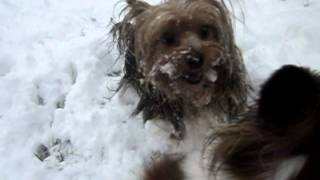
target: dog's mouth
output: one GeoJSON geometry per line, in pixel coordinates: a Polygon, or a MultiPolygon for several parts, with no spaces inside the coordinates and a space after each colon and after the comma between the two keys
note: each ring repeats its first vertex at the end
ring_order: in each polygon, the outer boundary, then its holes
{"type": "Polygon", "coordinates": [[[183,73],[182,78],[183,80],[189,84],[194,85],[200,84],[203,80],[204,79],[211,83],[215,83],[216,82],[218,78],[217,71],[213,69],[210,69],[204,73],[200,72],[187,72],[183,73]]]}
{"type": "Polygon", "coordinates": [[[203,75],[201,73],[197,72],[190,72],[188,73],[184,73],[183,78],[187,83],[194,85],[198,84],[202,81],[203,77],[203,75]]]}
{"type": "Polygon", "coordinates": [[[215,91],[215,84],[218,79],[218,73],[217,68],[200,68],[196,69],[184,68],[182,67],[181,69],[172,62],[168,62],[154,67],[149,76],[152,77],[151,82],[154,86],[159,88],[164,91],[168,97],[174,99],[178,97],[187,98],[186,101],[197,107],[202,107],[210,103],[212,98],[212,95],[215,91]]]}

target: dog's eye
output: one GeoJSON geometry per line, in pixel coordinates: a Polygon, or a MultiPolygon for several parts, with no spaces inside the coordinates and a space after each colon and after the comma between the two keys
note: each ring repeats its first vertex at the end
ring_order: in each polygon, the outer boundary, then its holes
{"type": "Polygon", "coordinates": [[[169,46],[173,45],[177,43],[177,39],[175,34],[171,32],[166,32],[162,34],[161,35],[160,39],[161,43],[163,43],[165,45],[169,46]]]}
{"type": "Polygon", "coordinates": [[[203,40],[207,40],[212,38],[216,39],[218,38],[217,35],[217,31],[216,29],[211,27],[207,25],[203,25],[200,27],[199,34],[200,38],[203,40]]]}
{"type": "Polygon", "coordinates": [[[200,31],[199,32],[200,38],[205,40],[206,38],[207,40],[210,34],[210,27],[205,25],[204,25],[200,27],[200,31]]]}

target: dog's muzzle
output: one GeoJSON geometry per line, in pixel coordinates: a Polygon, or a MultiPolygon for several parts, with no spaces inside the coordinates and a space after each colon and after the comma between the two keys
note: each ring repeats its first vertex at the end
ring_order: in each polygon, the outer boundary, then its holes
{"type": "Polygon", "coordinates": [[[202,67],[204,63],[203,60],[203,58],[201,54],[193,50],[191,52],[190,50],[188,54],[185,54],[184,60],[187,66],[192,69],[197,69],[202,67]]]}
{"type": "Polygon", "coordinates": [[[204,60],[202,54],[193,49],[189,49],[184,55],[183,53],[183,59],[186,66],[186,69],[184,73],[183,71],[183,77],[188,83],[192,84],[196,84],[200,83],[203,78],[202,70],[201,69],[204,64],[204,60]]]}

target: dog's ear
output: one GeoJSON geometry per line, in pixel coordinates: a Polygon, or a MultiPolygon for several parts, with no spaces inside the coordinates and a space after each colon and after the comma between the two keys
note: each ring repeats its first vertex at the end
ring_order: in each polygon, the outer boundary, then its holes
{"type": "Polygon", "coordinates": [[[127,5],[124,7],[120,13],[120,17],[123,13],[124,15],[123,19],[120,22],[114,23],[112,28],[110,32],[113,36],[114,43],[115,42],[117,42],[118,47],[120,54],[124,54],[129,50],[133,50],[129,48],[131,47],[133,43],[134,39],[134,33],[136,28],[135,25],[138,17],[148,9],[152,6],[143,1],[139,0],[126,0],[127,5]]]}
{"type": "Polygon", "coordinates": [[[272,74],[270,78],[266,81],[262,88],[260,92],[260,98],[258,101],[258,119],[262,120],[262,122],[275,128],[286,128],[291,125],[293,125],[307,119],[316,109],[319,102],[319,91],[320,77],[316,74],[307,69],[291,65],[286,65],[272,74]]]}

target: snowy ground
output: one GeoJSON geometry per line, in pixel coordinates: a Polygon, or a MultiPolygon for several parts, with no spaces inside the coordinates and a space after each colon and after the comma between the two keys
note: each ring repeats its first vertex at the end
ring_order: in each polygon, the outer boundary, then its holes
{"type": "MultiPolygon", "coordinates": [[[[119,63],[113,63],[117,56],[114,51],[108,51],[109,41],[107,26],[111,17],[116,17],[114,10],[116,0],[67,0],[0,0],[0,163],[0,180],[9,180],[135,180],[139,174],[138,170],[153,150],[162,148],[159,142],[148,136],[149,126],[145,126],[139,118],[131,119],[130,114],[136,102],[135,93],[127,94],[125,99],[112,94],[119,79],[115,73],[121,69],[119,63]],[[41,144],[49,148],[51,156],[42,162],[34,155],[41,144]]],[[[243,53],[252,81],[256,87],[276,68],[289,63],[307,66],[320,71],[320,1],[310,0],[309,6],[304,6],[306,0],[234,0],[240,2],[245,19],[244,23],[238,21],[236,27],[237,39],[243,53]]],[[[235,4],[234,6],[238,19],[243,20],[235,4]]]]}

